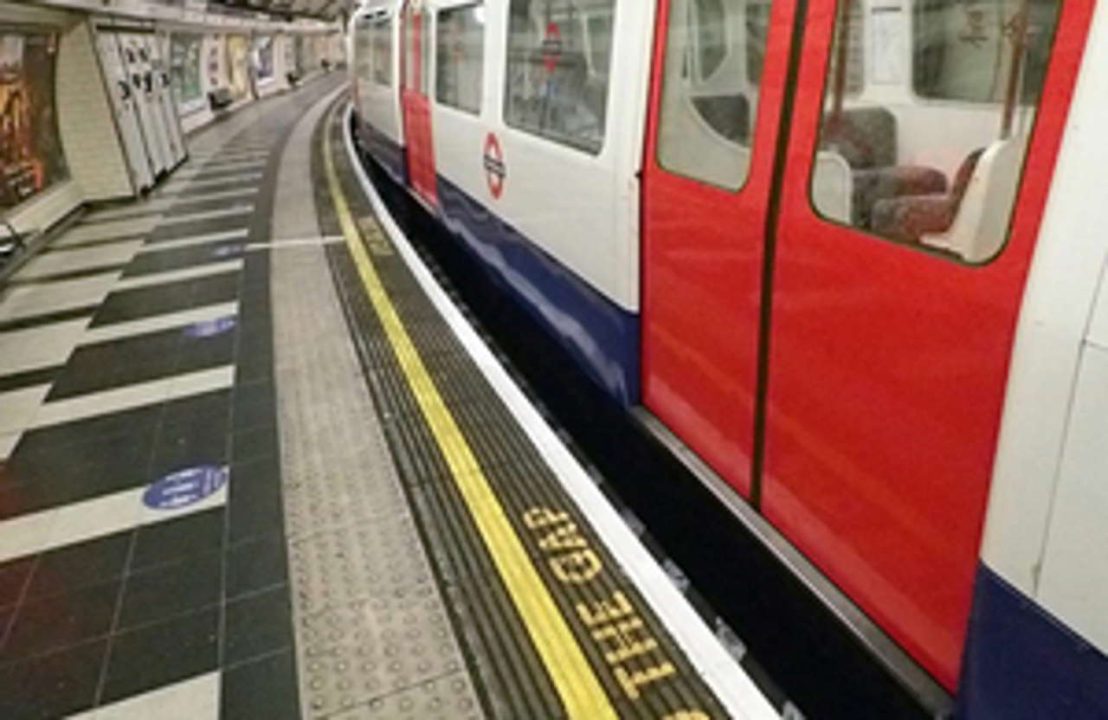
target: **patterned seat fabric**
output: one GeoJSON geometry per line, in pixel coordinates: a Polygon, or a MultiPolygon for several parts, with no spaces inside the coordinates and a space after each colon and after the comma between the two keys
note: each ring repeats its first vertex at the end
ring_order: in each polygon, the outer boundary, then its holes
{"type": "Polygon", "coordinates": [[[970,180],[983,151],[979,149],[970,154],[963,162],[958,171],[950,193],[911,194],[898,197],[877,199],[872,206],[871,217],[871,229],[879,235],[904,242],[919,243],[923,235],[945,232],[950,228],[959,210],[970,180]]]}

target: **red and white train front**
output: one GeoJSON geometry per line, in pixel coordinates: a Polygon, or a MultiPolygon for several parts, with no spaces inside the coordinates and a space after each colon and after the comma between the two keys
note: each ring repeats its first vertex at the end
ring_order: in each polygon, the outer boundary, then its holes
{"type": "Polygon", "coordinates": [[[620,403],[653,414],[957,700],[968,718],[1108,717],[1108,544],[1105,421],[1108,416],[1108,207],[1095,193],[1108,185],[1108,144],[1099,128],[1108,106],[1108,8],[1094,0],[471,0],[368,0],[350,23],[353,78],[359,139],[374,160],[441,222],[590,377],[620,403]]]}

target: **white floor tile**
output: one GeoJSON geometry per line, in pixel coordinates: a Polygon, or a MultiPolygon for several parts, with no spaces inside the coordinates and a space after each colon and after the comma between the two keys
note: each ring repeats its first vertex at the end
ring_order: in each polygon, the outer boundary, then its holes
{"type": "Polygon", "coordinates": [[[52,532],[58,520],[58,511],[53,509],[43,511],[0,521],[0,562],[41,552],[52,532]]]}
{"type": "Polygon", "coordinates": [[[16,274],[16,280],[28,280],[56,274],[112,265],[121,265],[127,263],[142,244],[141,239],[135,241],[76,249],[63,252],[41,254],[33,259],[16,274]]]}
{"type": "Polygon", "coordinates": [[[100,326],[88,329],[80,339],[80,344],[85,345],[103,342],[181,327],[195,323],[209,321],[238,314],[238,302],[231,301],[178,312],[144,318],[137,320],[100,326]]]}
{"type": "Polygon", "coordinates": [[[91,720],[149,720],[153,718],[160,720],[218,720],[221,688],[221,672],[212,672],[160,688],[89,711],[70,719],[91,720]]]}
{"type": "Polygon", "coordinates": [[[89,322],[89,319],[78,319],[30,328],[0,333],[0,375],[5,375],[30,370],[60,365],[67,359],[82,336],[89,322]]]}
{"type": "Polygon", "coordinates": [[[75,227],[65,233],[56,241],[57,245],[64,246],[76,243],[117,238],[123,239],[148,234],[158,223],[160,218],[156,215],[94,223],[82,224],[75,227]]]}
{"type": "Polygon", "coordinates": [[[0,435],[0,462],[7,460],[13,453],[22,435],[20,432],[6,434],[0,435]]]}
{"type": "Polygon", "coordinates": [[[30,426],[50,389],[50,385],[46,384],[0,393],[0,433],[7,434],[23,431],[30,426]]]}
{"type": "Polygon", "coordinates": [[[30,317],[70,309],[99,304],[121,274],[116,271],[85,278],[55,282],[40,285],[20,286],[9,289],[0,300],[0,321],[30,317]]]}
{"type": "Polygon", "coordinates": [[[237,216],[247,216],[253,213],[254,205],[247,203],[239,203],[226,208],[177,215],[165,218],[159,227],[237,216]]]}

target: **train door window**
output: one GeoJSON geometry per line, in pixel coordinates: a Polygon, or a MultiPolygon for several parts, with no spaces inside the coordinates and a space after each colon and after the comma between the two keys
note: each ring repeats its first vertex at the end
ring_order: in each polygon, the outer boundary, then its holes
{"type": "Polygon", "coordinates": [[[483,86],[484,48],[485,25],[483,5],[478,4],[442,10],[438,15],[436,29],[436,99],[441,104],[475,114],[480,112],[483,86]]]}
{"type": "Polygon", "coordinates": [[[595,154],[600,153],[605,134],[615,0],[511,0],[506,82],[505,121],[511,126],[569,146],[595,154]]]}
{"type": "Polygon", "coordinates": [[[902,32],[912,41],[912,89],[899,100],[885,95],[851,97],[842,59],[851,57],[851,47],[866,42],[850,20],[860,0],[840,0],[830,69],[825,82],[824,111],[820,131],[820,153],[838,158],[837,192],[827,192],[828,174],[814,173],[811,187],[814,206],[824,216],[880,237],[930,250],[967,263],[984,263],[999,255],[1006,240],[1061,5],[1061,0],[914,0],[910,13],[904,12],[902,32]],[[846,197],[846,203],[828,203],[825,198],[846,197]]]}
{"type": "Polygon", "coordinates": [[[384,86],[391,86],[392,82],[392,27],[390,18],[382,18],[373,23],[371,48],[372,54],[372,76],[375,83],[384,86]]]}
{"type": "Polygon", "coordinates": [[[737,190],[745,184],[749,171],[753,125],[756,114],[762,63],[757,59],[756,72],[751,73],[751,58],[763,56],[768,28],[769,2],[746,0],[672,0],[668,22],[658,137],[658,163],[668,171],[730,190],[737,190]]]}
{"type": "Polygon", "coordinates": [[[431,15],[429,10],[424,9],[421,14],[421,22],[419,42],[420,50],[420,94],[426,97],[431,97],[431,83],[430,79],[432,70],[431,59],[432,38],[431,15]]]}

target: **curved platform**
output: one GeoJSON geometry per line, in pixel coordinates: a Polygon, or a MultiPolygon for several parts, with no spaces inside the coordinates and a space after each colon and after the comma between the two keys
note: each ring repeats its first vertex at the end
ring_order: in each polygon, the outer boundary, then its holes
{"type": "Polygon", "coordinates": [[[190,161],[144,202],[94,211],[63,231],[17,275],[0,300],[0,474],[0,713],[3,717],[166,718],[650,718],[674,720],[779,716],[739,661],[700,617],[413,250],[364,176],[351,150],[339,77],[329,77],[243,111],[194,139],[190,161]]]}

